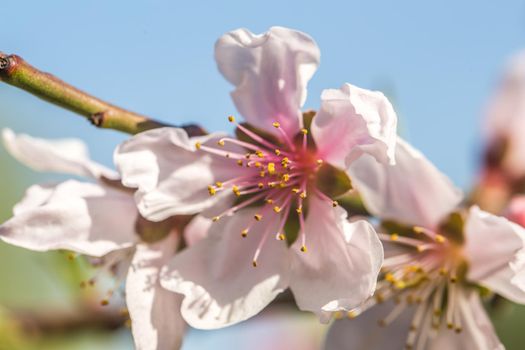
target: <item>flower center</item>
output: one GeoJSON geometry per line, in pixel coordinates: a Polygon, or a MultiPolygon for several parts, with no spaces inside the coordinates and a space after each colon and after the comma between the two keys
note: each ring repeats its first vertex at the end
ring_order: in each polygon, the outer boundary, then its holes
{"type": "MultiPolygon", "coordinates": [[[[212,147],[196,142],[196,149],[230,159],[233,166],[242,168],[241,174],[235,177],[224,179],[208,186],[208,191],[211,197],[225,191],[230,191],[238,198],[234,205],[213,218],[214,223],[225,216],[231,216],[241,209],[253,205],[261,204],[259,211],[240,233],[242,237],[247,237],[254,225],[268,217],[278,221],[277,232],[273,232],[277,239],[290,241],[285,232],[285,225],[293,210],[298,217],[299,225],[299,235],[302,242],[301,251],[306,252],[306,235],[304,229],[304,211],[308,195],[313,194],[324,200],[330,205],[335,207],[339,204],[316,188],[315,183],[316,175],[323,166],[323,159],[319,158],[313,141],[309,136],[308,129],[304,128],[296,135],[289,135],[283,130],[278,122],[273,122],[273,127],[277,129],[280,137],[276,140],[267,139],[247,126],[236,123],[234,117],[230,116],[228,120],[236,125],[238,131],[247,137],[247,141],[234,138],[222,138],[217,143],[217,147],[212,147]],[[231,152],[224,149],[227,144],[239,146],[247,153],[236,151],[231,152]]],[[[253,257],[253,266],[257,267],[257,259],[264,244],[270,234],[271,224],[262,236],[253,257]]]]}
{"type": "Polygon", "coordinates": [[[442,324],[459,334],[462,330],[458,292],[458,288],[465,288],[466,263],[462,250],[462,244],[446,231],[435,231],[420,227],[414,227],[406,234],[379,234],[381,240],[387,245],[393,245],[397,253],[385,258],[381,278],[378,283],[375,295],[362,306],[348,312],[348,317],[353,318],[372,306],[391,300],[396,304],[387,316],[379,321],[379,326],[387,326],[395,320],[409,307],[414,306],[415,310],[406,344],[406,349],[423,348],[431,332],[439,329],[442,324]]]}

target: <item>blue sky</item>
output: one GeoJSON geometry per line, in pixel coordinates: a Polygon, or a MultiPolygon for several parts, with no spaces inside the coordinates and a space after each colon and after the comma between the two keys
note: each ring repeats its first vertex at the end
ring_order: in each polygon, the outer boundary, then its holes
{"type": "MultiPolygon", "coordinates": [[[[484,104],[492,89],[501,66],[507,56],[525,46],[525,3],[521,1],[492,2],[466,1],[421,2],[417,1],[322,2],[288,1],[240,2],[180,2],[155,0],[150,2],[128,1],[85,1],[7,2],[2,5],[3,19],[0,34],[0,51],[19,54],[35,65],[112,102],[172,123],[198,121],[212,130],[230,128],[224,117],[235,111],[229,97],[230,86],[218,73],[213,58],[213,43],[223,32],[244,26],[255,32],[261,32],[275,24],[303,30],[314,37],[322,50],[321,66],[310,85],[307,107],[317,108],[321,90],[348,82],[364,87],[382,90],[392,98],[401,119],[401,132],[460,185],[467,188],[475,163],[479,120],[484,104]]],[[[1,126],[10,125],[21,131],[47,137],[78,136],[89,142],[95,158],[110,164],[112,147],[124,137],[112,131],[98,131],[73,114],[48,105],[10,87],[0,85],[1,126]]]]}
{"type": "MultiPolygon", "coordinates": [[[[368,88],[381,90],[391,97],[401,120],[400,131],[459,185],[467,189],[476,167],[476,156],[479,152],[478,131],[483,107],[494,86],[503,63],[508,56],[525,46],[525,3],[521,1],[339,1],[247,1],[195,2],[158,1],[19,1],[5,1],[2,5],[2,25],[0,31],[0,51],[19,54],[36,66],[111,102],[171,123],[199,122],[209,130],[230,129],[225,116],[236,112],[228,94],[232,87],[218,74],[213,57],[213,43],[224,32],[243,26],[260,33],[275,24],[307,31],[318,43],[322,51],[321,66],[310,85],[307,107],[316,109],[322,89],[337,87],[346,82],[368,88]]],[[[0,84],[0,127],[11,127],[18,131],[45,137],[80,137],[90,145],[94,159],[110,164],[113,147],[126,137],[116,132],[96,130],[80,117],[38,100],[26,93],[0,84]]]]}

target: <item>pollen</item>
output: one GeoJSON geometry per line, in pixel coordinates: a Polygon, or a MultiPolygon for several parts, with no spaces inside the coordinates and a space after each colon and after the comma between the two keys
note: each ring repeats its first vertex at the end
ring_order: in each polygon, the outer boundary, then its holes
{"type": "Polygon", "coordinates": [[[414,232],[418,234],[420,234],[424,232],[424,228],[418,226],[414,226],[413,229],[414,232]]]}
{"type": "Polygon", "coordinates": [[[195,148],[198,150],[200,150],[202,145],[200,142],[196,142],[195,144],[195,148]]]}
{"type": "Polygon", "coordinates": [[[275,163],[271,162],[269,164],[268,162],[267,168],[270,175],[273,175],[275,172],[275,163]]]}
{"type": "Polygon", "coordinates": [[[101,300],[100,304],[103,306],[107,306],[109,304],[109,300],[105,299],[101,300]]]}
{"type": "Polygon", "coordinates": [[[274,151],[277,156],[279,156],[281,153],[282,152],[278,149],[274,149],[276,150],[274,151]]]}
{"type": "Polygon", "coordinates": [[[278,206],[274,206],[273,209],[274,212],[277,213],[281,212],[281,208],[278,206]]]}
{"type": "Polygon", "coordinates": [[[300,194],[300,198],[302,199],[305,199],[307,196],[306,191],[304,191],[300,194]]]}
{"type": "Polygon", "coordinates": [[[255,267],[257,267],[257,261],[255,260],[252,261],[252,266],[255,267]]]}
{"type": "Polygon", "coordinates": [[[307,247],[304,245],[302,245],[300,249],[301,252],[306,253],[307,251],[307,247]]]}
{"type": "Polygon", "coordinates": [[[237,162],[238,165],[242,167],[243,165],[243,161],[240,159],[238,159],[237,162]]]}
{"type": "Polygon", "coordinates": [[[258,182],[258,187],[259,189],[263,189],[264,187],[264,185],[261,181],[259,184],[258,182]]]}
{"type": "Polygon", "coordinates": [[[318,166],[319,164],[319,166],[323,164],[323,160],[322,159],[318,159],[316,162],[318,166]]]}
{"type": "Polygon", "coordinates": [[[209,185],[208,188],[209,195],[212,196],[216,194],[216,190],[213,186],[209,185]]]}
{"type": "Polygon", "coordinates": [[[284,241],[283,240],[285,239],[285,235],[283,233],[279,233],[277,236],[278,240],[284,241]]]}
{"type": "Polygon", "coordinates": [[[396,233],[392,233],[390,236],[391,241],[397,241],[399,239],[399,235],[396,233]]]}
{"type": "Polygon", "coordinates": [[[347,316],[349,319],[353,319],[357,317],[359,315],[357,311],[353,310],[351,310],[347,312],[347,316]]]}
{"type": "Polygon", "coordinates": [[[273,122],[272,124],[275,128],[279,128],[280,127],[280,123],[278,122],[273,122]]]}
{"type": "Polygon", "coordinates": [[[271,204],[274,202],[273,199],[269,199],[271,198],[267,199],[266,198],[266,203],[271,204]]]}
{"type": "Polygon", "coordinates": [[[302,212],[302,206],[298,206],[300,207],[296,208],[296,212],[299,214],[303,213],[302,212]]]}
{"type": "Polygon", "coordinates": [[[285,168],[287,167],[290,162],[289,158],[288,157],[284,157],[281,161],[281,165],[285,168]]]}
{"type": "Polygon", "coordinates": [[[255,162],[254,166],[257,168],[259,168],[263,165],[259,162],[255,162]]]}
{"type": "Polygon", "coordinates": [[[235,122],[235,117],[230,115],[229,117],[228,115],[228,121],[232,123],[235,122]]]}
{"type": "Polygon", "coordinates": [[[224,146],[225,145],[225,141],[221,139],[222,140],[220,140],[216,143],[220,146],[224,146]]]}
{"type": "Polygon", "coordinates": [[[262,151],[258,150],[254,153],[260,158],[264,158],[264,153],[262,151]]]}
{"type": "Polygon", "coordinates": [[[333,313],[335,319],[338,320],[342,319],[343,317],[343,313],[340,311],[336,311],[335,313],[334,311],[334,315],[333,313]]]}
{"type": "Polygon", "coordinates": [[[266,176],[266,172],[264,171],[262,171],[259,173],[260,177],[265,177],[266,176]]]}
{"type": "Polygon", "coordinates": [[[308,130],[304,128],[303,129],[302,127],[301,132],[303,135],[307,135],[308,134],[308,130]]]}
{"type": "Polygon", "coordinates": [[[248,234],[248,229],[243,229],[241,232],[241,236],[244,238],[246,238],[248,234]]]}
{"type": "Polygon", "coordinates": [[[300,192],[300,189],[298,188],[294,188],[293,187],[292,192],[296,194],[300,192]]]}
{"type": "Polygon", "coordinates": [[[223,184],[222,182],[217,181],[215,184],[217,188],[222,188],[223,184]]]}
{"type": "Polygon", "coordinates": [[[332,205],[334,208],[338,206],[339,205],[338,201],[334,200],[332,201],[332,205]]]}
{"type": "Polygon", "coordinates": [[[445,241],[445,237],[439,234],[436,234],[435,239],[436,242],[439,243],[444,243],[445,241]]]}
{"type": "Polygon", "coordinates": [[[284,174],[282,175],[282,179],[284,182],[288,182],[290,179],[290,175],[288,174],[284,174]]]}
{"type": "Polygon", "coordinates": [[[238,186],[234,185],[232,188],[232,191],[238,198],[241,194],[238,186]]]}
{"type": "Polygon", "coordinates": [[[255,214],[254,217],[256,221],[261,221],[262,219],[262,215],[260,214],[255,214]]]}
{"type": "Polygon", "coordinates": [[[213,223],[214,222],[217,222],[220,218],[220,216],[216,216],[212,218],[213,223]]]}

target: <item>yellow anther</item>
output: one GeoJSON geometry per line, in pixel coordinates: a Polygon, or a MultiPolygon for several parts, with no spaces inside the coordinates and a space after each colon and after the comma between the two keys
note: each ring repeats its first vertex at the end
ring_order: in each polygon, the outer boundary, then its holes
{"type": "Polygon", "coordinates": [[[450,278],[450,282],[452,283],[456,283],[457,281],[457,276],[453,275],[455,276],[451,276],[450,278]]]}
{"type": "Polygon", "coordinates": [[[195,144],[195,148],[198,150],[201,149],[202,144],[200,142],[196,142],[195,144]]]}
{"type": "Polygon", "coordinates": [[[260,158],[263,158],[264,157],[264,153],[262,151],[258,150],[254,153],[260,158]]]}
{"type": "Polygon", "coordinates": [[[292,192],[296,194],[300,192],[300,189],[298,188],[292,188],[292,192]]]}
{"type": "Polygon", "coordinates": [[[255,260],[252,261],[252,266],[255,267],[257,267],[257,261],[255,260]]]}
{"type": "Polygon", "coordinates": [[[317,165],[322,165],[323,164],[323,160],[321,159],[319,159],[316,161],[317,165]]]}
{"type": "Polygon", "coordinates": [[[216,216],[212,218],[213,223],[214,222],[217,222],[220,218],[220,216],[216,216]]]}
{"type": "Polygon", "coordinates": [[[307,196],[306,191],[304,191],[300,194],[300,198],[302,199],[305,199],[307,196]]]}
{"type": "Polygon", "coordinates": [[[289,163],[290,162],[288,157],[284,157],[281,161],[281,165],[285,168],[287,168],[287,167],[289,163]]]}
{"type": "Polygon", "coordinates": [[[223,184],[222,182],[217,181],[215,184],[217,188],[222,188],[223,184]]]}
{"type": "Polygon", "coordinates": [[[454,327],[453,323],[447,323],[447,328],[449,329],[453,329],[454,327]]]}
{"type": "Polygon", "coordinates": [[[404,289],[406,287],[406,283],[400,280],[397,280],[394,284],[395,288],[398,289],[404,289]]]}
{"type": "Polygon", "coordinates": [[[288,182],[290,178],[290,175],[288,174],[284,174],[282,175],[282,179],[284,182],[288,182]]]}
{"type": "Polygon", "coordinates": [[[444,243],[445,241],[445,237],[439,234],[436,234],[435,239],[436,242],[439,243],[444,243]]]}
{"type": "Polygon", "coordinates": [[[304,245],[302,245],[300,249],[302,251],[300,252],[306,253],[307,251],[307,247],[304,245]]]}
{"type": "Polygon", "coordinates": [[[279,128],[280,127],[280,123],[278,122],[273,122],[272,124],[275,128],[279,128]]]}
{"type": "Polygon", "coordinates": [[[308,130],[304,128],[302,128],[301,131],[302,134],[304,135],[308,134],[308,130]]]}
{"type": "Polygon", "coordinates": [[[374,297],[377,303],[379,304],[383,303],[385,299],[383,295],[380,293],[376,293],[375,297],[374,297]]]}
{"type": "Polygon", "coordinates": [[[255,164],[254,164],[256,168],[259,168],[263,165],[259,162],[255,162],[255,164]]]}
{"type": "Polygon", "coordinates": [[[101,300],[100,304],[103,306],[107,306],[109,304],[109,300],[105,299],[101,300]]]}
{"type": "Polygon", "coordinates": [[[250,159],[251,155],[251,153],[246,153],[245,156],[246,159],[250,159]]]}
{"type": "Polygon", "coordinates": [[[285,240],[285,235],[281,233],[277,235],[277,238],[282,241],[283,240],[285,240]]]}
{"type": "Polygon", "coordinates": [[[237,163],[239,166],[243,166],[243,162],[240,158],[238,161],[237,159],[237,163]]]}
{"type": "Polygon", "coordinates": [[[239,187],[235,185],[232,187],[232,191],[236,196],[240,196],[241,195],[240,192],[239,187]]]}
{"type": "Polygon", "coordinates": [[[259,173],[260,177],[265,177],[266,176],[266,172],[264,171],[262,171],[259,173]]]}
{"type": "Polygon", "coordinates": [[[279,185],[280,188],[282,188],[286,187],[286,183],[284,182],[280,182],[279,185]]]}
{"type": "Polygon", "coordinates": [[[300,207],[296,208],[296,212],[299,214],[303,213],[302,212],[302,206],[298,206],[300,207]]]}
{"type": "Polygon", "coordinates": [[[455,330],[456,333],[458,334],[462,332],[462,328],[460,327],[456,327],[455,330]]]}
{"type": "Polygon", "coordinates": [[[244,229],[241,231],[241,235],[243,238],[247,237],[248,233],[248,229],[244,229]]]}
{"type": "Polygon", "coordinates": [[[274,182],[269,182],[268,185],[268,187],[273,188],[277,187],[276,186],[276,183],[274,182]]]}
{"type": "Polygon", "coordinates": [[[273,175],[275,172],[275,163],[271,162],[269,164],[268,162],[267,169],[270,175],[273,175]]]}
{"type": "Polygon", "coordinates": [[[418,234],[420,234],[424,232],[426,230],[423,228],[418,226],[414,226],[413,229],[414,232],[418,234]]]}
{"type": "Polygon", "coordinates": [[[234,116],[230,116],[232,115],[228,116],[228,121],[233,123],[234,121],[235,123],[235,119],[234,116]]]}
{"type": "Polygon", "coordinates": [[[394,283],[396,280],[393,274],[391,273],[386,273],[385,276],[385,280],[391,283],[394,283]]]}
{"type": "Polygon", "coordinates": [[[338,206],[339,205],[338,201],[334,200],[332,201],[332,205],[334,208],[338,206]]]}
{"type": "Polygon", "coordinates": [[[273,209],[274,212],[277,213],[281,212],[281,208],[278,206],[274,206],[273,209]]]}
{"type": "Polygon", "coordinates": [[[266,203],[271,204],[274,202],[273,199],[266,199],[266,203]]]}
{"type": "Polygon", "coordinates": [[[399,239],[399,235],[396,233],[392,233],[390,236],[391,241],[397,241],[399,239]]]}
{"type": "Polygon", "coordinates": [[[209,185],[208,188],[209,195],[212,196],[216,194],[216,190],[213,186],[209,185]]]}
{"type": "Polygon", "coordinates": [[[423,252],[425,249],[426,248],[422,245],[418,245],[416,248],[418,252],[423,252]]]}
{"type": "Polygon", "coordinates": [[[260,214],[255,214],[254,217],[256,221],[261,221],[262,219],[262,215],[260,214]]]}
{"type": "Polygon", "coordinates": [[[343,318],[344,316],[342,312],[340,311],[336,311],[333,313],[334,319],[339,320],[343,318]]]}
{"type": "Polygon", "coordinates": [[[281,153],[282,152],[278,149],[274,149],[276,150],[274,151],[277,156],[279,156],[281,153]]]}
{"type": "Polygon", "coordinates": [[[357,317],[359,315],[357,311],[353,310],[351,310],[347,312],[347,316],[349,319],[353,319],[357,317]]]}
{"type": "Polygon", "coordinates": [[[439,274],[443,276],[445,276],[447,273],[447,269],[443,267],[439,269],[439,274]]]}
{"type": "Polygon", "coordinates": [[[220,146],[224,146],[225,145],[225,141],[221,139],[222,140],[220,140],[216,143],[220,146]]]}
{"type": "Polygon", "coordinates": [[[258,187],[259,189],[263,189],[264,187],[264,185],[261,181],[259,184],[258,182],[258,187]]]}

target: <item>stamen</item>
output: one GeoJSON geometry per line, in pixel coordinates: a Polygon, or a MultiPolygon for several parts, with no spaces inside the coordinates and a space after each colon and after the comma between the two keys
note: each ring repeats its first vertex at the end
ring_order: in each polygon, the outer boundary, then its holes
{"type": "Polygon", "coordinates": [[[295,146],[290,139],[286,132],[280,127],[280,123],[278,122],[271,123],[275,128],[279,130],[289,148],[293,151],[297,150],[296,149],[295,146]]]}
{"type": "Polygon", "coordinates": [[[254,218],[256,221],[261,221],[262,219],[262,215],[260,214],[256,214],[255,213],[254,218]]]}

